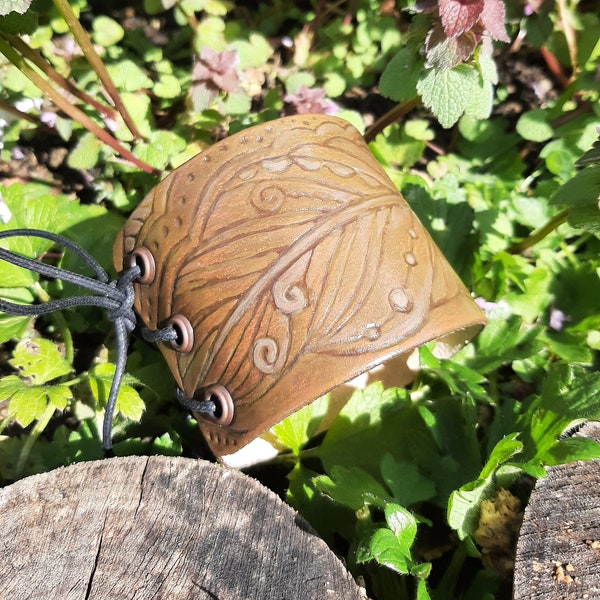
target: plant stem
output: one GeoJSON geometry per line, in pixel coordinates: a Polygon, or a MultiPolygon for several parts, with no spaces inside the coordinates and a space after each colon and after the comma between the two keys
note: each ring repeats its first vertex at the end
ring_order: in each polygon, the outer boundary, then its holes
{"type": "Polygon", "coordinates": [[[147,173],[158,175],[159,171],[139,159],[121,145],[116,139],[103,129],[86,114],[67,100],[60,94],[37,72],[27,64],[26,59],[17,53],[4,38],[0,35],[0,52],[11,62],[44,93],[49,97],[54,104],[71,118],[79,123],[103,142],[112,148],[123,157],[147,173]]]}
{"type": "Polygon", "coordinates": [[[366,143],[373,141],[377,135],[387,127],[396,121],[419,105],[420,101],[420,97],[416,97],[408,101],[397,105],[378,119],[367,129],[363,137],[366,143]]]}
{"type": "Polygon", "coordinates": [[[16,36],[12,36],[7,39],[14,49],[38,67],[47,77],[65,90],[85,103],[92,106],[102,114],[111,119],[115,119],[116,112],[113,108],[99,102],[78,88],[71,82],[58,73],[46,59],[37,51],[33,49],[20,38],[16,36]]]}
{"type": "Polygon", "coordinates": [[[547,223],[537,230],[533,232],[530,236],[508,248],[507,252],[511,254],[519,254],[538,243],[567,220],[569,212],[569,209],[565,209],[550,219],[547,223]]]}
{"type": "Polygon", "coordinates": [[[47,426],[57,408],[53,404],[49,402],[42,416],[35,424],[30,433],[26,438],[20,453],[17,464],[15,468],[15,479],[19,479],[22,477],[25,465],[35,442],[47,426]]]}
{"type": "Polygon", "coordinates": [[[92,41],[74,13],[68,1],[69,0],[54,0],[55,5],[65,20],[77,43],[78,43],[90,65],[96,73],[105,87],[107,92],[121,115],[126,125],[136,140],[142,138],[124,105],[118,91],[101,59],[94,49],[92,41]]]}
{"type": "Polygon", "coordinates": [[[22,119],[32,123],[37,124],[38,120],[29,114],[19,110],[5,101],[5,100],[0,99],[0,110],[7,112],[11,114],[19,119],[22,119]]]}

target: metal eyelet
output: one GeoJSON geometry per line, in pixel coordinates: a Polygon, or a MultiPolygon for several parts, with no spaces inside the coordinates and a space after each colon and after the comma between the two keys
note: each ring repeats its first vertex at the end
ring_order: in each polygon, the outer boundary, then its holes
{"type": "Polygon", "coordinates": [[[165,327],[171,327],[177,334],[176,338],[168,342],[173,349],[179,352],[186,353],[192,350],[194,341],[194,335],[192,326],[187,318],[180,314],[173,315],[166,323],[165,327]]]}
{"type": "Polygon", "coordinates": [[[219,384],[213,384],[206,387],[203,392],[205,401],[212,401],[215,405],[215,411],[213,416],[206,415],[207,419],[214,422],[219,425],[226,426],[232,422],[234,414],[234,406],[233,401],[229,393],[225,387],[219,384]]]}
{"type": "Polygon", "coordinates": [[[139,266],[141,272],[136,281],[142,284],[150,284],[155,279],[156,269],[154,258],[151,252],[146,247],[139,247],[132,251],[130,255],[128,256],[127,261],[129,268],[136,266],[139,266]]]}

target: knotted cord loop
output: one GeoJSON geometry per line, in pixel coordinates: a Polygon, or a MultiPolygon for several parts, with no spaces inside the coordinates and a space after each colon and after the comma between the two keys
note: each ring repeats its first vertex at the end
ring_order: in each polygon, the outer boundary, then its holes
{"type": "Polygon", "coordinates": [[[103,448],[107,454],[111,452],[112,446],[111,428],[117,397],[125,371],[129,333],[136,327],[136,317],[133,310],[134,292],[132,283],[140,274],[140,266],[134,265],[126,271],[115,281],[110,281],[107,273],[91,255],[77,244],[58,234],[36,229],[17,229],[0,232],[0,239],[12,237],[37,237],[49,240],[75,253],[95,273],[95,279],[18,255],[0,247],[0,259],[52,279],[59,279],[86,289],[98,295],[74,297],[50,301],[39,305],[22,305],[0,299],[0,311],[17,316],[36,316],[67,308],[84,305],[101,307],[107,310],[109,319],[114,323],[117,348],[117,356],[115,371],[106,405],[103,426],[103,448]]]}
{"type": "Polygon", "coordinates": [[[151,343],[165,342],[170,341],[177,339],[178,335],[176,331],[173,327],[166,327],[155,330],[151,330],[145,327],[141,327],[140,331],[143,338],[147,341],[151,343]]]}
{"type": "MultiPolygon", "coordinates": [[[[0,232],[0,239],[12,237],[37,237],[49,240],[75,253],[95,273],[95,279],[16,254],[4,248],[0,248],[0,259],[14,265],[31,271],[52,279],[57,279],[87,289],[95,294],[54,300],[38,305],[21,305],[0,298],[0,312],[18,316],[37,316],[64,309],[80,306],[96,306],[106,309],[108,317],[113,323],[116,337],[117,355],[114,374],[105,409],[102,434],[105,453],[110,454],[112,450],[112,422],[118,394],[126,368],[128,338],[130,333],[136,326],[136,318],[133,307],[135,297],[133,283],[141,274],[141,268],[135,264],[122,273],[118,279],[111,281],[102,266],[83,248],[61,235],[37,229],[15,229],[0,232]]],[[[187,397],[178,387],[175,395],[184,407],[204,414],[213,415],[216,409],[213,401],[198,401],[187,397]]],[[[142,336],[148,341],[154,343],[176,340],[179,334],[171,325],[154,331],[142,327],[142,336]]]]}
{"type": "Polygon", "coordinates": [[[211,416],[215,414],[216,410],[216,404],[211,400],[197,400],[197,399],[188,397],[180,388],[176,388],[176,398],[181,405],[189,411],[211,416]]]}

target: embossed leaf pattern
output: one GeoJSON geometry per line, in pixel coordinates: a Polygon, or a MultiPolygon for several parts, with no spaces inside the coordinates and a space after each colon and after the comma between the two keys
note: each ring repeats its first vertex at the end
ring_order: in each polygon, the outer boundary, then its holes
{"type": "Polygon", "coordinates": [[[344,120],[320,115],[290,117],[256,127],[220,142],[168,176],[134,212],[124,231],[121,254],[143,244],[156,255],[156,281],[136,290],[136,308],[151,330],[175,314],[185,315],[193,325],[195,342],[189,354],[161,348],[182,389],[189,397],[205,385],[223,384],[235,401],[235,418],[228,430],[209,431],[209,442],[221,452],[240,439],[242,443],[323,393],[386,360],[434,338],[481,321],[481,313],[355,129],[344,120]],[[449,301],[464,307],[463,324],[453,324],[446,313],[449,301]]]}

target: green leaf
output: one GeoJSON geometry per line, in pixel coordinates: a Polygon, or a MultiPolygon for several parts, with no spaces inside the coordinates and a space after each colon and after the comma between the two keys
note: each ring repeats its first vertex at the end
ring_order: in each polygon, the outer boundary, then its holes
{"type": "Polygon", "coordinates": [[[523,113],[517,122],[516,127],[517,132],[526,140],[537,142],[543,142],[553,137],[554,131],[548,119],[548,111],[540,109],[533,109],[533,110],[523,113]]]}
{"type": "Polygon", "coordinates": [[[473,98],[472,96],[471,101],[465,108],[465,115],[471,116],[477,119],[482,120],[487,119],[490,115],[492,111],[494,95],[494,89],[492,83],[480,77],[479,77],[477,86],[475,88],[473,98]]]}
{"type": "Polygon", "coordinates": [[[481,102],[477,92],[479,75],[475,69],[467,65],[459,65],[451,70],[441,71],[434,69],[429,69],[417,84],[417,91],[421,96],[424,105],[430,109],[444,128],[450,128],[456,123],[467,107],[472,111],[479,112],[472,101],[481,102]]]}
{"type": "Polygon", "coordinates": [[[558,189],[556,193],[550,199],[551,204],[575,207],[591,206],[595,208],[597,212],[600,212],[598,204],[600,196],[600,165],[593,165],[582,170],[558,189]]]}
{"type": "Polygon", "coordinates": [[[380,383],[375,383],[362,390],[355,391],[329,428],[323,441],[316,451],[322,460],[327,472],[335,465],[343,465],[360,467],[373,475],[378,475],[381,458],[398,439],[405,443],[399,428],[405,414],[398,416],[397,411],[410,402],[405,390],[384,390],[380,383]],[[386,425],[392,425],[383,429],[381,425],[382,414],[386,414],[386,425]],[[392,424],[391,415],[396,415],[392,424]]]}
{"type": "Polygon", "coordinates": [[[357,510],[368,504],[382,507],[391,499],[383,487],[371,475],[359,468],[348,468],[340,466],[333,466],[331,470],[331,476],[322,475],[313,480],[316,489],[340,504],[353,510],[357,510]]]}
{"type": "Polygon", "coordinates": [[[592,460],[600,458],[600,444],[596,440],[582,437],[574,437],[565,439],[554,445],[545,453],[544,462],[547,466],[558,465],[583,460],[592,460]]]}
{"type": "Polygon", "coordinates": [[[54,405],[57,409],[62,410],[66,408],[68,402],[73,396],[69,387],[61,384],[44,386],[49,402],[54,405]]]}
{"type": "Polygon", "coordinates": [[[542,348],[543,344],[537,337],[543,328],[537,326],[531,327],[523,326],[521,318],[516,315],[503,316],[499,315],[489,315],[488,323],[476,340],[477,349],[474,356],[465,361],[466,365],[470,368],[481,373],[486,373],[503,364],[534,355],[542,348]]]}
{"type": "Polygon", "coordinates": [[[386,454],[381,463],[381,472],[383,480],[391,491],[395,501],[404,506],[408,506],[412,504],[433,498],[436,494],[436,487],[435,483],[420,472],[417,465],[408,461],[396,460],[391,454],[386,454]]]}
{"type": "Polygon", "coordinates": [[[235,93],[229,93],[226,97],[220,104],[220,108],[225,115],[246,115],[250,113],[252,100],[249,95],[244,92],[239,92],[235,93]]]}
{"type": "Polygon", "coordinates": [[[91,169],[97,165],[102,144],[95,135],[88,133],[84,133],[78,140],[75,146],[68,156],[67,163],[71,168],[78,169],[91,169]]]}
{"type": "Polygon", "coordinates": [[[97,44],[105,48],[108,48],[115,45],[122,40],[124,34],[124,30],[122,26],[110,17],[104,15],[100,15],[93,20],[92,27],[93,32],[92,35],[93,41],[97,44]]]}
{"type": "Polygon", "coordinates": [[[294,455],[298,456],[302,447],[314,436],[329,408],[329,396],[323,396],[294,413],[279,423],[272,427],[273,432],[281,444],[291,449],[294,455]]]}
{"type": "MultiPolygon", "coordinates": [[[[31,318],[32,317],[9,316],[11,315],[0,314],[0,343],[4,343],[10,340],[19,339],[26,330],[31,318]]],[[[1,292],[0,293],[0,297],[7,298],[1,292]]]]}
{"type": "Polygon", "coordinates": [[[572,227],[586,230],[587,231],[596,235],[600,235],[600,211],[597,206],[590,204],[591,205],[572,207],[570,210],[568,216],[568,222],[572,227]]]}
{"type": "MultiPolygon", "coordinates": [[[[400,574],[408,574],[410,571],[410,558],[405,555],[399,546],[397,538],[391,530],[382,528],[377,530],[371,539],[369,547],[371,556],[370,558],[400,574]]],[[[366,562],[364,559],[359,562],[366,562]]]]}
{"type": "Polygon", "coordinates": [[[521,416],[521,423],[530,436],[531,444],[525,448],[534,464],[555,464],[560,456],[568,456],[568,452],[556,449],[555,446],[563,443],[568,440],[559,441],[559,437],[571,423],[583,420],[600,420],[600,372],[588,372],[578,367],[561,362],[553,365],[543,383],[541,395],[531,403],[526,413],[521,416]]]}
{"type": "Polygon", "coordinates": [[[267,40],[260,33],[251,32],[248,41],[242,40],[236,40],[227,46],[227,50],[236,50],[239,58],[239,66],[240,70],[260,67],[266,64],[273,53],[273,49],[267,40]]]}
{"type": "Polygon", "coordinates": [[[35,339],[27,339],[20,341],[13,353],[13,358],[9,361],[11,365],[17,369],[22,377],[30,379],[35,385],[42,385],[71,372],[72,367],[60,354],[57,347],[49,340],[41,338],[35,339]]]}
{"type": "Polygon", "coordinates": [[[415,539],[417,531],[417,523],[414,516],[402,506],[392,503],[388,503],[385,507],[384,512],[387,524],[396,537],[401,552],[410,560],[411,558],[411,547],[415,539]]]}
{"type": "Polygon", "coordinates": [[[424,69],[423,64],[420,60],[415,61],[415,53],[407,48],[403,48],[396,54],[388,64],[381,76],[380,83],[380,94],[398,102],[402,102],[410,100],[417,95],[417,83],[424,69]]]}
{"type": "MultiPolygon", "coordinates": [[[[121,385],[117,398],[115,410],[120,413],[125,417],[132,420],[139,421],[145,409],[145,404],[139,394],[130,384],[137,381],[130,376],[126,376],[121,385]]],[[[89,385],[93,396],[97,403],[104,406],[108,397],[112,383],[114,375],[115,366],[110,363],[102,363],[94,366],[89,372],[89,385]]]]}
{"type": "Polygon", "coordinates": [[[462,486],[451,494],[448,504],[448,523],[457,533],[461,540],[474,533],[478,526],[481,502],[492,497],[495,491],[494,476],[495,470],[513,456],[522,450],[523,444],[515,439],[517,434],[512,433],[500,440],[494,448],[478,479],[462,486]]]}
{"type": "Polygon", "coordinates": [[[160,74],[158,80],[152,90],[153,94],[160,98],[167,99],[171,99],[176,98],[181,95],[182,91],[180,82],[174,75],[166,73],[168,74],[160,74]]]}
{"type": "Polygon", "coordinates": [[[134,153],[137,157],[143,160],[150,165],[160,170],[164,170],[167,166],[171,157],[183,151],[186,146],[185,140],[174,132],[162,130],[156,130],[151,133],[148,143],[141,143],[136,146],[134,153]]]}
{"type": "Polygon", "coordinates": [[[114,83],[121,91],[128,92],[135,92],[141,89],[149,89],[153,87],[153,82],[143,69],[137,65],[131,59],[125,59],[113,64],[107,65],[107,69],[114,83]]]}
{"type": "Polygon", "coordinates": [[[8,411],[10,416],[18,421],[22,427],[26,427],[36,419],[40,417],[46,409],[47,403],[47,398],[45,386],[28,386],[23,380],[16,376],[6,376],[0,382],[0,396],[3,398],[10,398],[8,411]]]}
{"type": "Polygon", "coordinates": [[[518,433],[512,433],[507,435],[497,442],[481,472],[479,479],[487,479],[491,477],[496,469],[515,455],[520,453],[523,449],[523,443],[517,439],[518,433]]]}
{"type": "Polygon", "coordinates": [[[0,0],[0,15],[6,15],[13,11],[22,14],[26,12],[30,7],[32,0],[0,0]]]}
{"type": "Polygon", "coordinates": [[[27,12],[24,14],[17,14],[17,12],[11,12],[10,14],[2,13],[1,4],[2,6],[2,0],[0,0],[0,15],[7,15],[5,16],[0,16],[0,32],[8,36],[25,35],[30,35],[34,33],[38,26],[38,17],[36,13],[32,11],[27,12]]]}

